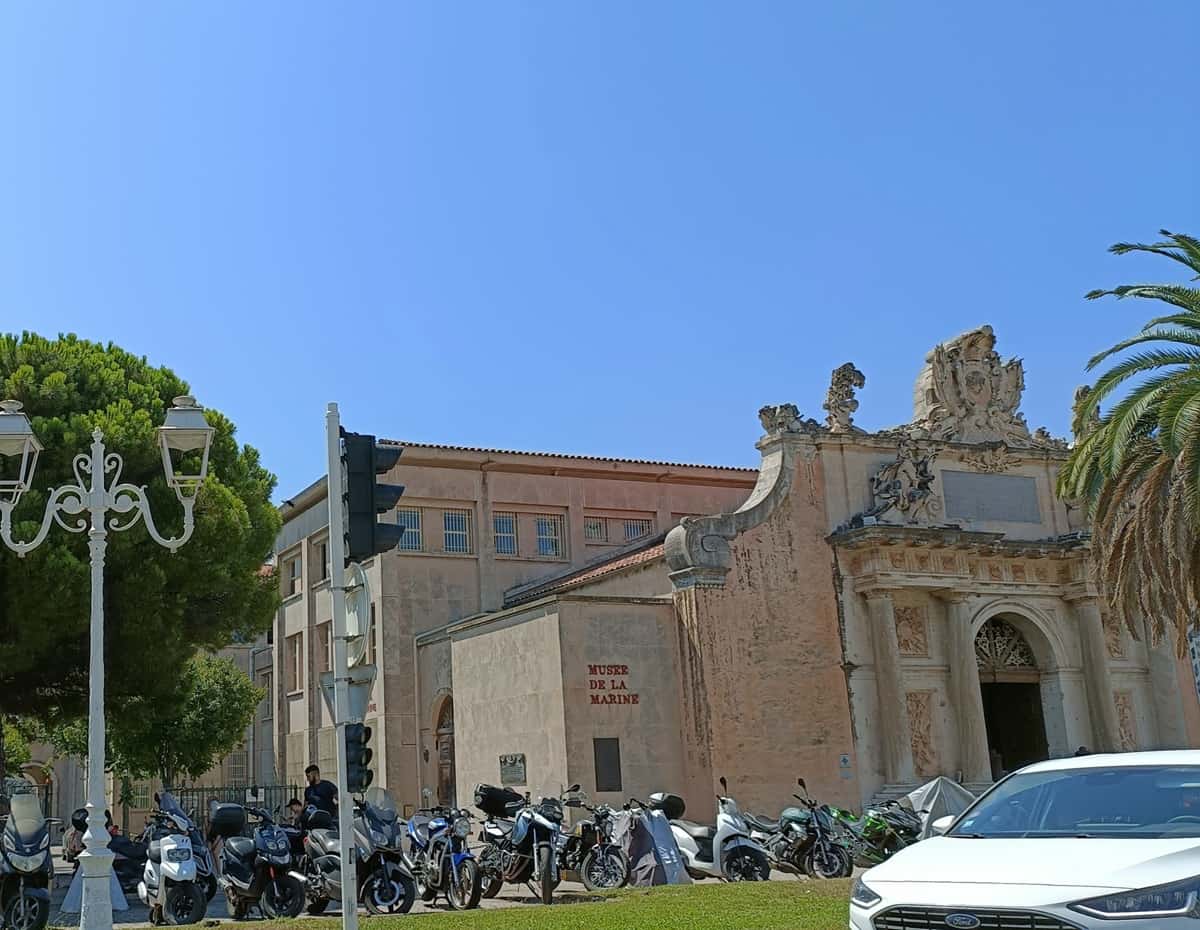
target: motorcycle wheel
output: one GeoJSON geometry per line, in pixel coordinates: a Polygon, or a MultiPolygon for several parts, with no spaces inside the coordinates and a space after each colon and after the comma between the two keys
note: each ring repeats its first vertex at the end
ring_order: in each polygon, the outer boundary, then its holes
{"type": "Polygon", "coordinates": [[[218,890],[218,883],[216,877],[210,874],[207,879],[205,885],[205,894],[208,902],[211,902],[214,898],[218,890]]]}
{"type": "Polygon", "coordinates": [[[727,880],[731,882],[750,881],[765,881],[769,879],[770,871],[769,864],[764,854],[757,850],[744,847],[738,847],[732,851],[725,861],[724,869],[727,880]]]}
{"type": "Polygon", "coordinates": [[[465,859],[459,867],[457,877],[449,875],[446,891],[446,898],[451,908],[455,910],[465,910],[478,907],[482,891],[482,879],[478,863],[472,859],[465,859]]]}
{"type": "Polygon", "coordinates": [[[580,875],[583,885],[590,891],[619,889],[627,883],[629,876],[629,865],[627,857],[620,847],[610,845],[602,846],[596,845],[588,852],[580,867],[580,875]]]}
{"type": "Polygon", "coordinates": [[[329,897],[319,897],[308,902],[306,907],[306,911],[309,915],[318,916],[325,912],[330,902],[329,897]]]}
{"type": "Polygon", "coordinates": [[[260,900],[260,906],[265,916],[269,919],[298,917],[305,905],[304,887],[299,880],[289,875],[267,883],[260,900]]]}
{"type": "Polygon", "coordinates": [[[207,902],[200,888],[190,881],[173,885],[168,889],[162,911],[162,921],[171,926],[187,925],[199,922],[205,915],[207,902]]]}
{"type": "Polygon", "coordinates": [[[4,927],[13,930],[43,930],[47,925],[49,917],[49,902],[45,899],[29,895],[15,895],[4,909],[2,923],[4,927]]]}
{"type": "Polygon", "coordinates": [[[548,844],[538,850],[540,896],[543,904],[548,905],[552,903],[553,892],[557,883],[554,879],[553,860],[554,851],[548,844]]]}
{"type": "Polygon", "coordinates": [[[810,878],[819,879],[830,879],[844,877],[852,873],[853,865],[849,853],[842,847],[830,844],[825,846],[814,845],[804,858],[803,870],[810,878]]]}
{"type": "Polygon", "coordinates": [[[414,903],[416,895],[415,883],[411,877],[397,872],[392,879],[383,867],[378,867],[362,885],[362,895],[363,903],[370,915],[378,916],[408,913],[414,903]]]}
{"type": "Polygon", "coordinates": [[[482,898],[487,899],[494,898],[500,891],[503,887],[504,881],[499,875],[490,872],[484,871],[482,877],[482,898]]]}

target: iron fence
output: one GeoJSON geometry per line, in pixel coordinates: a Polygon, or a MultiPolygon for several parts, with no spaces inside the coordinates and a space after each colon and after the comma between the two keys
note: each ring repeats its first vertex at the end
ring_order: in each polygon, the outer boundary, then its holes
{"type": "Polygon", "coordinates": [[[273,785],[269,786],[196,786],[177,789],[172,792],[183,809],[190,814],[207,836],[210,804],[214,801],[263,808],[277,817],[282,816],[289,800],[303,797],[302,789],[293,785],[273,785]]]}

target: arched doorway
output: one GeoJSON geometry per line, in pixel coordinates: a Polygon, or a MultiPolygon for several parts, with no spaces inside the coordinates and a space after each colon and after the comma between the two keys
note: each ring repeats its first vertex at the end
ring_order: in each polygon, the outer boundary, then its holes
{"type": "Polygon", "coordinates": [[[440,806],[456,807],[454,749],[454,736],[453,703],[452,697],[448,695],[443,701],[439,709],[435,727],[437,759],[437,798],[440,806]]]}
{"type": "Polygon", "coordinates": [[[1016,624],[1003,617],[993,617],[983,624],[975,637],[975,653],[978,667],[993,779],[1020,767],[1049,757],[1041,684],[1042,673],[1036,656],[1028,641],[1016,624]]]}

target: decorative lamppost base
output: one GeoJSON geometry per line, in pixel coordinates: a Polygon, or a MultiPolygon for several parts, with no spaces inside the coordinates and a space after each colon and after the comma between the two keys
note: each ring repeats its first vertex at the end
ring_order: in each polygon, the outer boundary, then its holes
{"type": "Polygon", "coordinates": [[[83,880],[80,923],[81,930],[113,930],[113,905],[111,893],[111,884],[113,880],[113,853],[105,847],[94,851],[85,849],[79,856],[80,866],[83,880]]]}

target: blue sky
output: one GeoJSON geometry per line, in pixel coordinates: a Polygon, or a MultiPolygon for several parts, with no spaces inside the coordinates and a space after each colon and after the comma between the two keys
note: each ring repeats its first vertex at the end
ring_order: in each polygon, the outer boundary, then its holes
{"type": "Polygon", "coordinates": [[[1002,354],[1025,358],[1028,422],[1066,432],[1070,397],[1090,353],[1139,326],[1149,307],[1080,299],[1088,288],[1175,274],[1169,264],[1105,253],[1112,241],[1152,239],[1160,227],[1200,233],[1196,151],[1200,150],[1194,67],[1200,4],[1084,2],[672,2],[30,3],[0,6],[0,284],[4,327],[112,340],[180,372],[203,403],[225,410],[280,477],[279,497],[288,496],[323,472],[323,404],[339,400],[348,427],[399,439],[753,465],[759,405],[791,401],[818,418],[831,368],[851,359],[867,374],[857,422],[871,429],[908,420],[914,376],[932,344],[985,321],[995,325],[1002,354]]]}

